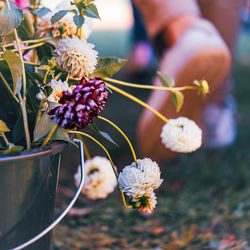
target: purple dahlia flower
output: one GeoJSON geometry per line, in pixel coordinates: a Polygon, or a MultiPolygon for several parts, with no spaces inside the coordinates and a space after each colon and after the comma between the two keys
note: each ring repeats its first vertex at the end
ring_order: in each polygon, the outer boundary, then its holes
{"type": "Polygon", "coordinates": [[[103,109],[106,103],[108,96],[108,92],[105,88],[105,84],[100,78],[96,78],[89,80],[83,78],[76,87],[71,94],[65,90],[59,102],[62,105],[55,108],[50,111],[49,114],[52,115],[52,121],[58,123],[62,127],[66,129],[72,129],[76,128],[80,129],[86,127],[88,124],[93,122],[93,118],[97,116],[103,109]]]}

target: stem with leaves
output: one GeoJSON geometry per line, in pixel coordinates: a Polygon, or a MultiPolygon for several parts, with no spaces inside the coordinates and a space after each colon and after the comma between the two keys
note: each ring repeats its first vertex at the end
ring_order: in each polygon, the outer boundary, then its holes
{"type": "Polygon", "coordinates": [[[47,144],[50,140],[52,137],[58,126],[58,124],[55,124],[54,127],[53,127],[44,141],[42,145],[43,146],[47,145],[47,144]]]}
{"type": "Polygon", "coordinates": [[[19,103],[19,101],[10,87],[6,80],[1,72],[0,73],[0,77],[2,80],[4,84],[10,93],[12,97],[13,97],[15,101],[19,103]]]}
{"type": "Polygon", "coordinates": [[[5,132],[2,132],[0,133],[3,138],[4,141],[7,147],[9,147],[9,143],[7,138],[4,133],[5,132]]]}
{"type": "MultiPolygon", "coordinates": [[[[23,51],[33,49],[41,46],[45,44],[45,42],[40,42],[42,43],[39,43],[25,47],[25,48],[20,49],[20,52],[22,50],[23,51]]],[[[18,47],[17,49],[12,49],[11,51],[15,52],[19,52],[19,51],[18,47]]],[[[0,55],[4,53],[2,52],[0,52],[0,55]]],[[[20,42],[19,39],[18,41],[20,42]]],[[[20,43],[19,44],[20,46],[20,43]]]]}
{"type": "Polygon", "coordinates": [[[123,131],[116,125],[112,122],[106,118],[99,116],[97,118],[102,120],[108,123],[112,126],[117,130],[118,130],[120,134],[124,137],[128,144],[131,150],[134,160],[136,165],[138,166],[137,158],[134,150],[132,145],[130,141],[123,131]]]}
{"type": "MultiPolygon", "coordinates": [[[[24,62],[21,49],[20,43],[17,31],[18,30],[14,29],[14,34],[18,50],[19,56],[21,61],[22,69],[22,73],[23,91],[23,98],[19,92],[18,95],[18,96],[22,114],[23,118],[24,129],[26,142],[26,146],[28,150],[30,149],[30,145],[31,143],[29,131],[27,114],[26,105],[26,75],[25,71],[24,62]]],[[[6,0],[6,4],[9,10],[10,10],[10,5],[9,0],[6,0]]]]}
{"type": "MultiPolygon", "coordinates": [[[[43,42],[52,40],[55,38],[43,38],[41,39],[28,40],[20,41],[19,40],[20,44],[30,44],[28,43],[34,44],[43,42]]],[[[17,44],[15,43],[10,43],[6,44],[0,45],[0,47],[4,48],[14,46],[17,44]]]]}
{"type": "Polygon", "coordinates": [[[107,77],[105,77],[104,80],[117,84],[128,87],[136,88],[147,89],[160,90],[172,92],[176,91],[191,90],[196,90],[197,88],[196,86],[192,86],[176,87],[169,87],[159,86],[147,85],[135,84],[122,81],[107,77]]]}
{"type": "Polygon", "coordinates": [[[168,119],[163,115],[159,112],[150,106],[146,103],[142,101],[136,97],[116,87],[106,82],[107,87],[115,91],[132,100],[139,104],[145,108],[151,111],[152,112],[163,121],[166,123],[168,122],[168,119]]]}

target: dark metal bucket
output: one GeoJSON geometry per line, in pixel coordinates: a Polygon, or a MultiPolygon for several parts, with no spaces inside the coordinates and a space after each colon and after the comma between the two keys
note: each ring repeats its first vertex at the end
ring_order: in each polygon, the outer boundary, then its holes
{"type": "MultiPolygon", "coordinates": [[[[52,223],[55,204],[55,198],[61,155],[61,151],[66,147],[63,143],[48,147],[43,151],[35,152],[13,157],[6,157],[0,158],[0,250],[19,249],[23,248],[33,250],[47,250],[51,249],[51,239],[52,235],[50,230],[64,217],[68,210],[72,207],[80,192],[82,185],[79,185],[77,192],[70,205],[56,221],[52,223]]],[[[81,162],[83,168],[83,153],[81,148],[81,162]]]]}

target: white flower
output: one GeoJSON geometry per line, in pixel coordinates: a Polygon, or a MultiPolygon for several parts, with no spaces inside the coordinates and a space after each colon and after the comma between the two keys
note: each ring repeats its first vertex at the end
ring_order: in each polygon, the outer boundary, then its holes
{"type": "MultiPolygon", "coordinates": [[[[85,182],[83,188],[81,192],[91,199],[95,199],[106,198],[109,193],[113,192],[117,184],[117,181],[111,165],[109,160],[104,157],[97,156],[92,159],[85,162],[85,182]]],[[[74,177],[75,179],[76,185],[79,185],[80,177],[80,167],[79,167],[77,172],[74,177]]]]}
{"type": "Polygon", "coordinates": [[[41,100],[45,99],[45,96],[43,92],[41,90],[40,92],[36,94],[36,98],[41,101],[41,100]]]}
{"type": "Polygon", "coordinates": [[[138,168],[134,162],[130,165],[125,167],[121,173],[119,174],[118,181],[123,192],[128,196],[130,196],[134,198],[139,198],[145,195],[146,194],[152,193],[154,189],[158,188],[161,184],[163,180],[161,179],[160,178],[160,171],[159,167],[157,163],[152,161],[151,159],[146,158],[142,160],[138,160],[138,168]]]}
{"type": "MultiPolygon", "coordinates": [[[[63,81],[59,80],[52,79],[50,83],[48,85],[52,88],[52,92],[48,97],[47,99],[50,103],[51,101],[52,106],[54,106],[59,103],[58,102],[62,96],[63,95],[63,91],[67,91],[71,93],[72,93],[72,86],[70,87],[66,81],[62,82],[63,81]]],[[[74,85],[73,87],[75,87],[74,85]]]]}
{"type": "Polygon", "coordinates": [[[64,38],[57,42],[55,51],[54,52],[56,59],[57,64],[61,70],[65,71],[71,74],[71,76],[78,79],[92,74],[95,69],[97,62],[97,51],[93,50],[94,45],[86,42],[85,40],[80,40],[78,37],[74,36],[72,38],[68,37],[64,38]]]}
{"type": "Polygon", "coordinates": [[[184,117],[180,117],[176,119],[169,119],[167,123],[163,126],[161,136],[162,141],[165,146],[173,151],[178,152],[186,153],[191,152],[196,150],[201,146],[202,140],[202,133],[201,129],[197,126],[195,122],[184,117]]]}
{"type": "Polygon", "coordinates": [[[156,199],[157,199],[154,192],[152,192],[147,194],[137,199],[132,198],[131,201],[134,207],[138,208],[139,211],[146,211],[150,213],[151,213],[154,208],[155,208],[157,203],[156,199]]]}

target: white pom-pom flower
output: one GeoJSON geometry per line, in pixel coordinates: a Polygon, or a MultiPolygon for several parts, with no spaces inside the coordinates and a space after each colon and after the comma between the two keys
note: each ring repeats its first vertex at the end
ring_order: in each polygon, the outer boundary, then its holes
{"type": "MultiPolygon", "coordinates": [[[[97,156],[92,159],[85,162],[85,182],[83,188],[81,192],[86,195],[89,199],[95,199],[106,198],[109,193],[113,192],[115,188],[117,185],[117,181],[111,165],[109,160],[104,157],[97,156]]],[[[78,187],[80,180],[80,167],[79,167],[77,172],[74,176],[76,184],[78,187]]]]}
{"type": "Polygon", "coordinates": [[[154,208],[155,208],[157,203],[156,199],[157,199],[154,192],[150,192],[152,193],[145,194],[145,195],[141,197],[136,199],[137,198],[132,198],[130,202],[134,207],[138,208],[138,210],[143,212],[146,211],[150,213],[151,213],[154,208]]]}
{"type": "Polygon", "coordinates": [[[169,119],[167,123],[163,126],[161,136],[162,141],[165,146],[171,150],[177,152],[186,153],[191,152],[196,150],[201,146],[202,140],[202,133],[201,129],[197,126],[195,122],[185,117],[180,117],[176,119],[169,119]]]}
{"type": "Polygon", "coordinates": [[[119,174],[118,181],[123,192],[128,196],[134,198],[139,198],[147,194],[152,193],[154,189],[158,188],[161,184],[163,180],[161,179],[160,178],[160,171],[159,167],[157,163],[152,161],[151,159],[145,158],[146,159],[138,160],[138,168],[134,162],[130,165],[125,167],[121,173],[119,174]]]}
{"type": "Polygon", "coordinates": [[[69,86],[67,82],[66,81],[62,82],[63,81],[59,80],[52,79],[50,83],[48,84],[52,89],[52,93],[48,96],[47,100],[51,103],[52,106],[56,106],[58,103],[58,102],[62,96],[63,95],[63,91],[67,91],[71,93],[72,93],[72,90],[76,87],[74,86],[69,86]]]}
{"type": "Polygon", "coordinates": [[[86,40],[80,40],[78,37],[74,36],[72,38],[68,37],[62,39],[57,42],[54,52],[57,64],[60,69],[69,73],[74,78],[78,79],[92,74],[95,69],[97,62],[97,58],[98,52],[93,49],[94,45],[85,41],[86,40]]]}

